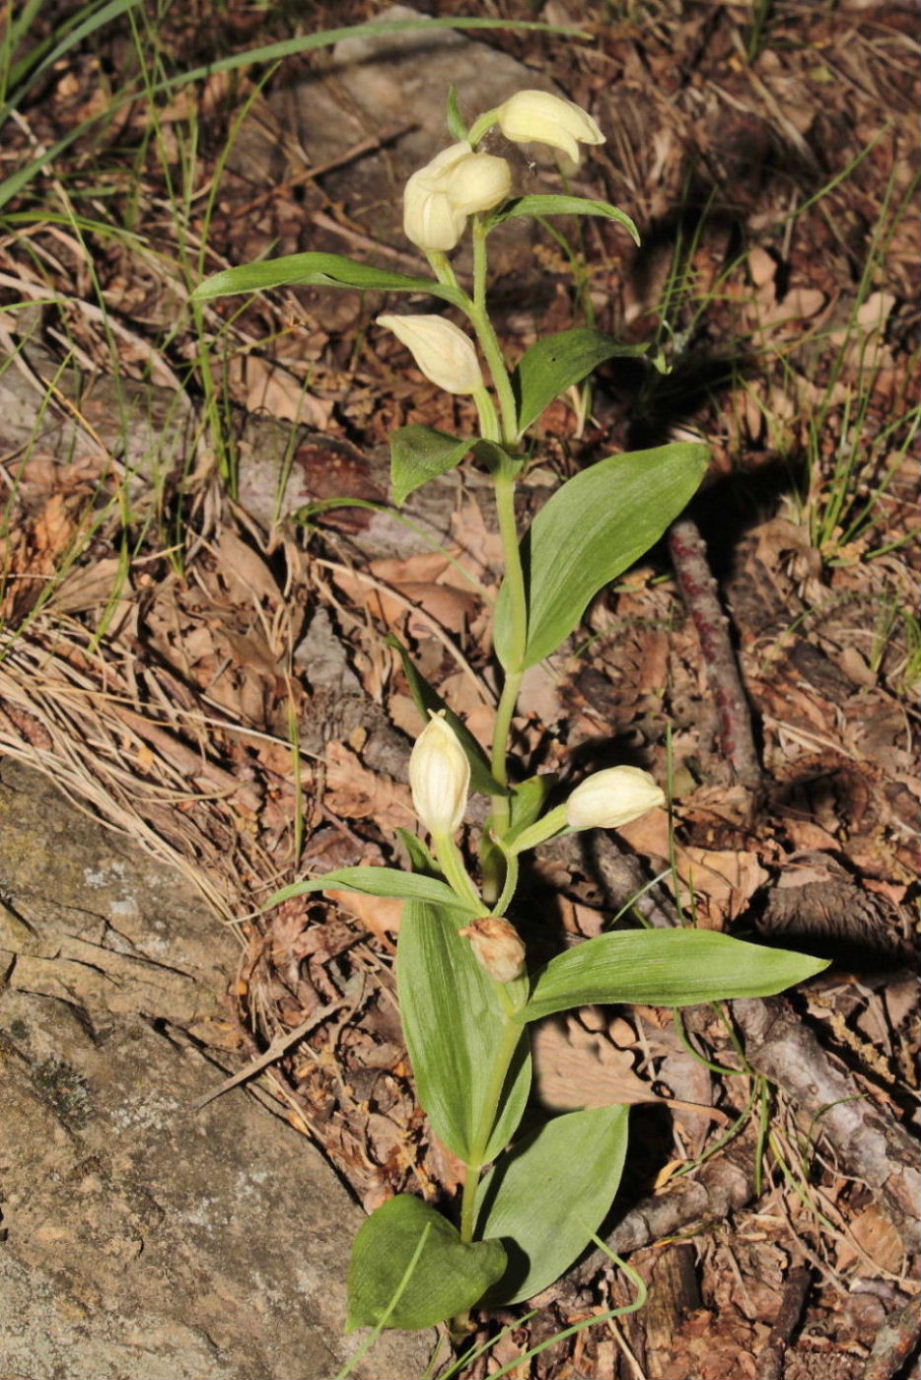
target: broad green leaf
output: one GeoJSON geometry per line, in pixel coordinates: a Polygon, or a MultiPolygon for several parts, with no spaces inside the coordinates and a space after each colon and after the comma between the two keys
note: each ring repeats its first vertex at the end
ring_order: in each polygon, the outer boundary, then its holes
{"type": "Polygon", "coordinates": [[[504,1013],[496,984],[479,965],[468,941],[457,934],[465,919],[441,906],[410,902],[405,908],[398,938],[397,969],[400,1009],[419,1099],[438,1138],[466,1163],[481,1164],[493,1159],[508,1143],[522,1115],[530,1086],[531,1070],[527,1033],[504,1013]]]}
{"type": "Polygon", "coordinates": [[[350,867],[326,873],[319,877],[295,883],[274,893],[262,907],[265,911],[287,900],[303,895],[332,889],[355,892],[385,898],[394,898],[438,904],[461,914],[460,923],[477,913],[445,883],[431,877],[383,867],[350,867]]]}
{"type": "Polygon", "coordinates": [[[391,479],[393,499],[398,506],[402,506],[408,495],[429,481],[454,469],[474,443],[428,426],[414,424],[396,430],[390,434],[391,468],[391,479]]]}
{"type": "Polygon", "coordinates": [[[555,1118],[511,1148],[482,1181],[478,1193],[478,1235],[502,1240],[508,1255],[508,1270],[483,1300],[488,1305],[511,1304],[535,1295],[556,1280],[580,1254],[608,1212],[619,1185],[627,1147],[628,1107],[612,1106],[575,1112],[555,1118]]]}
{"type": "Polygon", "coordinates": [[[335,253],[307,252],[239,266],[219,272],[203,281],[192,294],[193,300],[203,301],[226,295],[265,290],[282,286],[299,286],[312,285],[361,290],[404,291],[433,295],[460,306],[466,300],[459,290],[431,279],[411,277],[365,264],[335,253]]]}
{"type": "Polygon", "coordinates": [[[611,204],[603,201],[562,194],[541,194],[520,197],[501,206],[490,219],[490,228],[509,218],[525,216],[542,217],[563,214],[582,216],[595,216],[614,220],[626,229],[636,244],[640,245],[640,236],[635,224],[627,214],[611,204]]]}
{"type": "Polygon", "coordinates": [[[408,1195],[399,1195],[385,1202],[360,1227],[353,1246],[348,1279],[347,1332],[364,1325],[409,1329],[426,1328],[467,1310],[502,1275],[506,1267],[506,1252],[498,1240],[482,1240],[464,1245],[456,1228],[429,1204],[408,1195]]]}
{"type": "Polygon", "coordinates": [[[525,652],[520,666],[511,665],[512,632],[507,585],[503,584],[496,605],[494,631],[497,656],[509,672],[528,668],[552,653],[577,626],[590,600],[596,593],[645,553],[682,511],[700,483],[706,469],[707,449],[701,445],[683,442],[604,459],[570,478],[539,511],[521,547],[528,589],[528,626],[525,652]]]}
{"type": "Polygon", "coordinates": [[[614,932],[593,938],[552,959],[534,978],[531,997],[521,1016],[529,1022],[580,1005],[623,1003],[675,1007],[729,999],[773,995],[826,969],[828,962],[790,951],[763,947],[712,931],[684,929],[614,932]]]}
{"type": "Polygon", "coordinates": [[[471,786],[474,791],[494,796],[506,796],[510,791],[492,778],[485,752],[464,723],[414,665],[408,652],[394,635],[390,635],[384,640],[399,653],[414,703],[426,722],[430,711],[438,713],[443,710],[463,749],[471,768],[471,786]]]}
{"type": "Polygon", "coordinates": [[[616,357],[643,357],[649,352],[647,345],[627,345],[602,332],[589,327],[576,327],[543,338],[528,350],[520,360],[512,379],[518,402],[518,426],[520,435],[535,421],[550,403],[572,385],[580,382],[604,361],[616,357]]]}

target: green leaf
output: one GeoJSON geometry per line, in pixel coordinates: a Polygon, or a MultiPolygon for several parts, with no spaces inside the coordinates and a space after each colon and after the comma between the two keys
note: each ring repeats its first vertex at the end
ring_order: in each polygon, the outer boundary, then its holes
{"type": "Polygon", "coordinates": [[[404,291],[437,296],[456,305],[463,305],[465,299],[460,290],[428,278],[411,277],[365,264],[335,253],[307,252],[235,267],[218,273],[203,281],[192,294],[192,300],[203,301],[226,295],[267,290],[275,287],[312,285],[361,290],[404,291]]]}
{"type": "Polygon", "coordinates": [[[509,789],[499,783],[492,777],[485,752],[465,724],[417,669],[407,651],[393,634],[386,636],[385,642],[397,651],[400,657],[414,703],[424,719],[428,721],[430,711],[437,713],[444,711],[447,721],[454,731],[463,749],[471,768],[471,786],[474,791],[494,796],[506,796],[510,794],[509,789]]]}
{"type": "Polygon", "coordinates": [[[616,357],[644,357],[649,349],[646,345],[629,345],[621,343],[605,333],[588,327],[577,327],[542,338],[523,355],[511,379],[518,398],[518,426],[520,435],[536,420],[547,406],[570,386],[580,382],[604,361],[616,357]]]}
{"type": "Polygon", "coordinates": [[[507,671],[521,671],[551,654],[577,626],[588,603],[596,593],[645,553],[686,505],[705,474],[707,447],[683,442],[604,459],[569,479],[538,513],[521,547],[528,587],[528,631],[522,664],[513,667],[509,650],[513,643],[507,585],[503,583],[496,605],[494,631],[497,656],[507,671]]]}
{"type": "Polygon", "coordinates": [[[640,237],[636,225],[627,214],[611,204],[603,201],[562,194],[527,195],[505,203],[490,218],[489,229],[509,218],[525,216],[538,217],[565,214],[580,216],[596,216],[616,221],[626,229],[636,244],[640,245],[640,237]]]}
{"type": "Polygon", "coordinates": [[[486,1305],[511,1304],[533,1296],[555,1281],[581,1253],[609,1210],[619,1186],[627,1147],[628,1107],[612,1106],[575,1112],[555,1118],[511,1148],[482,1181],[478,1193],[478,1235],[502,1239],[508,1255],[508,1268],[500,1281],[490,1289],[484,1301],[486,1305]]]}
{"type": "Polygon", "coordinates": [[[290,517],[293,522],[308,526],[317,518],[330,511],[342,508],[353,507],[365,509],[377,512],[382,511],[388,511],[388,505],[367,500],[355,499],[344,497],[335,497],[330,499],[316,500],[305,504],[298,508],[290,517]]]}
{"type": "Polygon", "coordinates": [[[262,910],[268,910],[285,901],[306,894],[333,889],[355,892],[385,898],[393,898],[437,904],[462,913],[458,923],[477,913],[448,886],[435,878],[383,867],[350,867],[326,873],[319,877],[295,883],[274,893],[264,905],[262,910]]]}
{"type": "Polygon", "coordinates": [[[406,849],[409,856],[411,869],[415,873],[438,878],[442,875],[437,861],[423,840],[405,828],[399,827],[394,831],[406,849]]]}
{"type": "Polygon", "coordinates": [[[391,468],[391,480],[394,502],[401,507],[408,495],[429,481],[454,469],[474,443],[428,426],[414,424],[396,430],[390,434],[391,468]]]}
{"type": "Polygon", "coordinates": [[[829,963],[807,955],[751,944],[717,932],[685,929],[613,932],[599,936],[556,956],[535,976],[531,997],[521,1015],[529,1022],[578,1005],[623,1003],[675,1007],[729,999],[773,995],[824,970],[829,963]]]}
{"type": "Polygon", "coordinates": [[[481,1164],[493,1159],[507,1144],[520,1120],[530,1087],[531,1071],[527,1033],[504,1012],[495,983],[476,961],[469,941],[457,935],[465,920],[443,907],[411,901],[405,908],[398,938],[397,969],[400,1009],[419,1099],[438,1138],[466,1163],[481,1164]]]}
{"type": "Polygon", "coordinates": [[[446,114],[446,123],[449,133],[456,142],[467,140],[469,131],[460,110],[456,85],[452,83],[449,89],[446,114]]]}
{"type": "Polygon", "coordinates": [[[364,1325],[409,1329],[426,1328],[466,1310],[501,1276],[506,1267],[505,1249],[497,1240],[482,1240],[464,1245],[456,1228],[429,1204],[408,1195],[399,1195],[382,1204],[360,1227],[353,1246],[348,1279],[347,1332],[364,1325]]]}
{"type": "Polygon", "coordinates": [[[538,819],[542,812],[547,798],[557,779],[556,773],[543,773],[529,778],[514,787],[510,805],[510,825],[503,841],[510,846],[520,834],[538,819]]]}

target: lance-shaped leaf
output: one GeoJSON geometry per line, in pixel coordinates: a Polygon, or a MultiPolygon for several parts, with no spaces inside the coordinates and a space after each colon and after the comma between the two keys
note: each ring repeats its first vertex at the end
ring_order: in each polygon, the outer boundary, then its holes
{"type": "Polygon", "coordinates": [[[649,352],[647,345],[627,345],[600,331],[587,327],[576,327],[543,338],[528,350],[520,360],[511,380],[518,400],[518,427],[520,435],[535,421],[550,403],[572,385],[580,382],[602,363],[613,357],[643,357],[649,352]]]}
{"type": "Polygon", "coordinates": [[[454,731],[469,762],[471,770],[471,786],[474,791],[494,796],[507,796],[511,792],[492,777],[485,752],[468,728],[415,666],[408,652],[394,635],[388,635],[385,641],[399,653],[414,703],[422,716],[427,722],[431,712],[438,713],[444,712],[447,722],[454,731]]]}
{"type": "Polygon", "coordinates": [[[521,1117],[530,1087],[531,1069],[527,1033],[505,1013],[495,983],[477,963],[469,941],[456,933],[465,923],[456,911],[412,901],[405,908],[398,939],[397,969],[400,1009],[419,1099],[438,1138],[466,1163],[481,1164],[495,1158],[509,1141],[521,1117]]]}
{"type": "Polygon", "coordinates": [[[331,889],[349,891],[384,898],[393,898],[437,904],[461,915],[457,923],[464,924],[464,918],[478,913],[445,883],[433,877],[382,867],[350,867],[326,873],[319,877],[295,883],[274,893],[262,907],[265,911],[288,900],[299,896],[331,889]]]}
{"type": "Polygon", "coordinates": [[[192,294],[193,300],[203,301],[244,292],[263,291],[282,286],[323,286],[361,290],[398,291],[429,294],[460,306],[467,300],[459,290],[431,279],[411,277],[365,264],[335,253],[307,252],[236,267],[220,272],[203,281],[192,294]]]}
{"type": "Polygon", "coordinates": [[[393,499],[398,506],[402,506],[408,496],[430,480],[445,474],[457,465],[474,443],[428,426],[414,424],[394,430],[390,436],[391,468],[391,480],[393,499]]]}
{"type": "Polygon", "coordinates": [[[514,643],[507,584],[503,584],[496,605],[494,629],[496,652],[505,669],[514,672],[530,667],[552,653],[577,626],[592,596],[644,554],[681,512],[700,483],[706,469],[707,447],[691,443],[674,443],[663,447],[606,458],[569,479],[539,511],[521,547],[528,589],[527,641],[521,665],[512,665],[510,650],[514,643]]]}
{"type": "Polygon", "coordinates": [[[610,1106],[571,1113],[555,1118],[511,1148],[482,1181],[478,1193],[478,1235],[502,1239],[509,1260],[505,1275],[489,1290],[485,1305],[511,1304],[533,1296],[555,1281],[581,1253],[609,1210],[619,1185],[627,1146],[628,1107],[610,1106]]]}
{"type": "Polygon", "coordinates": [[[489,229],[509,218],[525,216],[542,217],[564,214],[580,216],[593,216],[614,220],[626,229],[636,244],[640,245],[640,237],[635,222],[624,212],[608,202],[563,194],[540,194],[525,196],[506,202],[494,212],[489,221],[489,229]]]}
{"type": "Polygon", "coordinates": [[[348,1279],[348,1307],[346,1331],[365,1325],[409,1329],[429,1327],[471,1307],[504,1272],[507,1258],[502,1244],[495,1240],[482,1240],[464,1245],[456,1228],[429,1204],[408,1195],[399,1195],[382,1204],[361,1226],[354,1241],[348,1279]]]}
{"type": "Polygon", "coordinates": [[[614,932],[593,938],[552,959],[534,978],[531,997],[520,1016],[528,1022],[580,1005],[620,1003],[677,1007],[721,1000],[773,995],[826,969],[828,962],[787,950],[764,947],[711,931],[686,929],[614,932]]]}
{"type": "Polygon", "coordinates": [[[469,131],[460,109],[456,85],[452,83],[449,89],[446,113],[446,124],[454,142],[467,141],[469,131]]]}

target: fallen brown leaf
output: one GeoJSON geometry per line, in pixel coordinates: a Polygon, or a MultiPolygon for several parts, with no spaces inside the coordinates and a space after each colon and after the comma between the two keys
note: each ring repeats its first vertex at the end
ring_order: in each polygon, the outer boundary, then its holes
{"type": "Polygon", "coordinates": [[[555,1020],[539,1023],[532,1038],[535,1083],[538,1093],[547,1106],[560,1110],[601,1107],[616,1104],[662,1103],[695,1111],[722,1123],[727,1121],[725,1114],[715,1108],[699,1106],[661,1097],[653,1091],[649,1083],[633,1073],[634,1051],[620,1049],[602,1032],[589,1031],[573,1016],[562,1022],[555,1020]]]}
{"type": "Polygon", "coordinates": [[[393,934],[399,931],[402,915],[403,902],[397,898],[382,898],[349,891],[330,889],[326,894],[335,904],[354,916],[371,933],[378,937],[388,934],[393,934]]]}
{"type": "Polygon", "coordinates": [[[352,819],[375,818],[385,830],[392,831],[399,827],[414,827],[416,821],[408,788],[388,777],[369,771],[347,747],[340,743],[332,742],[326,748],[327,773],[325,802],[336,814],[352,819]]]}

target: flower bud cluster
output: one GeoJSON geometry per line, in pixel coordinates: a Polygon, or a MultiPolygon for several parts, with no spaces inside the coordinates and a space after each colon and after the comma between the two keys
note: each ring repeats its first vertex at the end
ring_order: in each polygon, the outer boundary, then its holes
{"type": "Polygon", "coordinates": [[[527,89],[517,92],[503,104],[481,116],[472,127],[471,140],[461,140],[442,151],[409,178],[404,191],[404,232],[409,240],[427,253],[448,252],[456,247],[463,235],[468,216],[496,208],[511,192],[511,170],[505,158],[475,151],[474,144],[495,124],[510,142],[540,142],[560,150],[578,165],[581,144],[597,145],[605,141],[595,120],[577,104],[548,92],[527,89]]]}
{"type": "Polygon", "coordinates": [[[508,163],[502,158],[475,152],[469,142],[461,141],[443,151],[409,178],[404,191],[404,231],[408,239],[427,252],[446,251],[455,248],[462,236],[469,215],[491,209],[508,196],[511,188],[511,176],[508,163]]]}
{"type": "MultiPolygon", "coordinates": [[[[580,143],[596,144],[604,141],[596,122],[582,108],[563,98],[537,90],[523,90],[477,120],[469,139],[461,140],[443,150],[410,177],[403,192],[404,228],[407,238],[428,254],[442,254],[457,247],[470,216],[496,208],[511,193],[511,169],[504,158],[476,151],[474,144],[495,124],[511,142],[541,141],[561,150],[578,163],[580,143]]],[[[430,381],[454,394],[475,394],[484,390],[484,381],[473,343],[461,329],[442,317],[431,315],[399,316],[385,313],[376,320],[393,331],[411,353],[419,369],[430,381]]]]}

